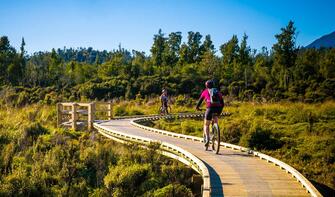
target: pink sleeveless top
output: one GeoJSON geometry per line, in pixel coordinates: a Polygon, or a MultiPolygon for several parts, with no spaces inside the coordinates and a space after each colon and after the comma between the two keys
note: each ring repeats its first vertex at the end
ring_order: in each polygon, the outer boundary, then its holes
{"type": "MultiPolygon", "coordinates": [[[[223,107],[223,105],[219,103],[211,103],[211,98],[209,92],[210,91],[206,88],[201,94],[200,98],[204,99],[206,103],[206,106],[207,108],[212,107],[223,107]]],[[[222,95],[220,91],[219,93],[220,99],[222,99],[222,95]]]]}

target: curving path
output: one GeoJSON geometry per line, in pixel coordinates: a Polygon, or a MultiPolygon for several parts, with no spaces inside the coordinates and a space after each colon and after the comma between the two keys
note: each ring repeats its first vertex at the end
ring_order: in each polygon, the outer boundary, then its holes
{"type": "Polygon", "coordinates": [[[205,151],[201,142],[164,135],[145,130],[134,126],[132,122],[136,118],[129,118],[95,123],[93,127],[106,132],[118,132],[133,136],[138,136],[171,144],[181,148],[189,152],[198,158],[203,161],[209,172],[210,186],[210,196],[310,196],[310,195],[293,176],[277,166],[260,159],[248,153],[221,147],[219,156],[210,151],[205,151]]]}

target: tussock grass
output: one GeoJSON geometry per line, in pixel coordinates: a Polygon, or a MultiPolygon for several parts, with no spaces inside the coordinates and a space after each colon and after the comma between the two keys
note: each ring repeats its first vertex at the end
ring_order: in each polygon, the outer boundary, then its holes
{"type": "MultiPolygon", "coordinates": [[[[0,108],[0,196],[106,196],[110,195],[123,196],[153,196],[157,193],[167,196],[169,191],[163,189],[173,184],[179,184],[180,188],[175,192],[182,194],[192,194],[191,188],[192,184],[191,178],[195,172],[190,168],[176,161],[167,158],[157,153],[155,146],[149,147],[149,150],[143,149],[135,144],[121,145],[100,135],[95,132],[75,131],[56,127],[56,106],[37,104],[18,108],[0,108]]],[[[128,114],[136,114],[146,112],[145,108],[133,102],[118,104],[124,108],[128,114]]]]}
{"type": "MultiPolygon", "coordinates": [[[[294,103],[286,102],[267,104],[244,103],[236,102],[225,108],[224,111],[232,114],[219,120],[219,124],[222,134],[223,141],[248,147],[263,152],[281,160],[293,166],[308,178],[318,184],[323,184],[335,189],[335,101],[328,101],[328,102],[316,104],[294,103]]],[[[158,128],[180,133],[202,137],[203,120],[197,120],[185,119],[172,121],[163,119],[155,122],[153,125],[158,128]]]]}

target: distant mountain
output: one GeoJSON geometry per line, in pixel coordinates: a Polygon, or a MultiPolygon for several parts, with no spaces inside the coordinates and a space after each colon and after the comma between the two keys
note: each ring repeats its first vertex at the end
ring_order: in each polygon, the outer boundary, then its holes
{"type": "Polygon", "coordinates": [[[305,47],[308,48],[316,48],[318,49],[322,47],[327,48],[335,48],[335,31],[331,33],[323,36],[313,42],[307,46],[305,47]]]}

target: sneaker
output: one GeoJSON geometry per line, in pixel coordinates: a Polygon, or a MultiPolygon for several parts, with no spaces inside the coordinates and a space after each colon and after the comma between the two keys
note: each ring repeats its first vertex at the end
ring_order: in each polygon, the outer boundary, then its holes
{"type": "Polygon", "coordinates": [[[210,142],[206,143],[205,143],[204,147],[205,145],[205,149],[207,152],[209,143],[210,142]]]}

